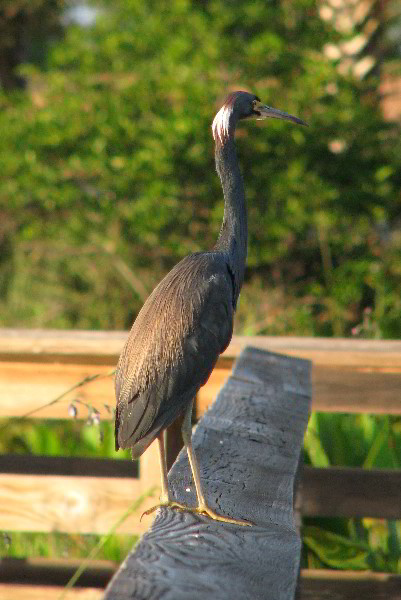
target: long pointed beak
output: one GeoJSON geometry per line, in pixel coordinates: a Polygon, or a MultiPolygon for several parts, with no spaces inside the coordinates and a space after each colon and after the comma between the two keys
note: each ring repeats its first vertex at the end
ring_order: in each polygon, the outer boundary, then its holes
{"type": "Polygon", "coordinates": [[[277,119],[288,120],[297,124],[308,126],[308,124],[299,118],[285,112],[268,106],[263,104],[259,104],[254,107],[254,112],[258,115],[256,120],[262,120],[266,118],[273,118],[277,119]]]}

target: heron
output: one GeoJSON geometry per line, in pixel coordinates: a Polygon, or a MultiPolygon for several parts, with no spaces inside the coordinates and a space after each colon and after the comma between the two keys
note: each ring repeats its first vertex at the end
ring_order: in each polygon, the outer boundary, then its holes
{"type": "Polygon", "coordinates": [[[263,104],[258,96],[244,91],[237,91],[229,94],[213,120],[212,131],[215,144],[215,161],[224,196],[224,215],[218,239],[212,250],[193,253],[181,260],[162,280],[148,297],[135,320],[118,362],[115,380],[116,401],[115,432],[115,448],[130,448],[134,459],[139,457],[155,439],[158,444],[161,473],[161,490],[160,503],[143,514],[149,514],[161,505],[205,515],[220,522],[249,525],[247,521],[217,514],[206,502],[199,466],[192,445],[192,412],[194,399],[199,389],[207,382],[220,355],[228,346],[232,337],[234,316],[244,277],[247,252],[247,212],[243,180],[236,155],[235,132],[238,121],[251,118],[260,119],[273,118],[286,120],[302,125],[307,124],[297,117],[263,104]],[[166,430],[179,416],[183,417],[181,430],[191,469],[197,497],[197,507],[189,508],[171,500],[169,492],[165,447],[166,430]]]}

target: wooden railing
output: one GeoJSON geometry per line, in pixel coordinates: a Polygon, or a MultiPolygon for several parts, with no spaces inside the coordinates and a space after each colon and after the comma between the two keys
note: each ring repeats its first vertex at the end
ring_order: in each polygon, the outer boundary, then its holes
{"type": "MultiPolygon", "coordinates": [[[[231,371],[233,362],[246,345],[306,359],[312,360],[313,410],[332,412],[343,412],[387,414],[401,414],[401,341],[391,341],[321,338],[270,337],[235,337],[219,361],[210,381],[200,392],[197,405],[199,415],[214,400],[216,393],[231,371]]],[[[97,374],[106,376],[115,365],[127,335],[126,332],[54,331],[46,330],[4,330],[0,331],[0,359],[2,363],[2,371],[0,375],[0,391],[1,395],[0,416],[17,416],[38,408],[85,377],[97,374]]],[[[89,401],[107,417],[104,408],[104,403],[114,405],[113,381],[109,378],[96,380],[79,390],[80,398],[89,401]]],[[[65,418],[68,403],[74,393],[70,397],[37,413],[39,418],[65,418]]]]}
{"type": "MultiPolygon", "coordinates": [[[[293,600],[297,586],[301,552],[301,539],[295,523],[293,498],[297,483],[302,443],[308,420],[311,397],[310,362],[248,347],[240,355],[231,375],[208,412],[200,420],[192,438],[202,469],[205,498],[211,507],[223,515],[245,520],[250,525],[218,522],[186,511],[162,510],[133,552],[128,556],[107,589],[103,600],[168,600],[189,598],[190,590],[198,600],[242,600],[249,598],[272,600],[293,600]]],[[[181,452],[169,473],[169,485],[173,500],[186,505],[197,505],[186,452],[181,452]]]]}
{"type": "MultiPolygon", "coordinates": [[[[134,500],[154,486],[159,486],[159,471],[155,451],[152,447],[142,456],[139,467],[129,461],[35,457],[27,461],[17,456],[1,456],[0,461],[0,529],[4,531],[60,531],[84,533],[106,533],[134,500]]],[[[104,406],[114,407],[113,379],[111,375],[126,337],[126,332],[77,332],[0,330],[0,417],[16,417],[30,413],[33,418],[68,418],[68,407],[74,399],[87,404],[99,411],[101,419],[111,419],[111,414],[104,406]],[[75,384],[86,379],[87,383],[74,389],[75,384]],[[61,400],[51,403],[62,394],[61,400]]],[[[312,361],[312,409],[319,411],[388,414],[401,414],[401,341],[258,337],[254,338],[235,337],[220,360],[208,383],[199,393],[196,405],[197,418],[209,406],[230,374],[233,363],[246,344],[312,361]]],[[[329,469],[305,469],[297,502],[302,514],[309,515],[366,516],[401,519],[401,474],[397,471],[378,470],[366,471],[336,467],[329,469]]],[[[140,509],[125,521],[118,532],[142,533],[148,528],[149,520],[144,519],[139,524],[139,515],[155,498],[149,498],[141,505],[140,509]]],[[[310,572],[305,579],[313,590],[317,585],[310,572]]],[[[78,404],[78,417],[86,417],[86,410],[78,404]]],[[[325,585],[329,585],[330,576],[326,576],[325,585]]]]}

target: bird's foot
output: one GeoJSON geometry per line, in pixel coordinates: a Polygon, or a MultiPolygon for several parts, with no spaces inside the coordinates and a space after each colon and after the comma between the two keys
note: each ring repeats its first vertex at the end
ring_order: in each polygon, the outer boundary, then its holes
{"type": "Polygon", "coordinates": [[[187,510],[191,510],[185,506],[173,501],[165,500],[167,501],[162,501],[158,504],[148,509],[142,513],[140,520],[142,520],[143,516],[148,515],[149,515],[159,508],[166,507],[175,509],[183,511],[187,510]]]}
{"type": "Polygon", "coordinates": [[[244,526],[251,526],[254,524],[248,521],[241,520],[223,516],[218,514],[207,506],[206,504],[201,504],[197,507],[188,507],[173,501],[163,501],[158,504],[145,511],[140,518],[142,519],[144,515],[149,515],[156,510],[161,507],[166,507],[176,509],[181,511],[185,511],[203,515],[207,516],[213,520],[228,523],[244,526]]]}
{"type": "Polygon", "coordinates": [[[201,504],[195,508],[186,509],[193,512],[207,516],[213,520],[237,525],[246,526],[251,526],[254,524],[245,520],[236,519],[219,515],[205,504],[201,504]]]}

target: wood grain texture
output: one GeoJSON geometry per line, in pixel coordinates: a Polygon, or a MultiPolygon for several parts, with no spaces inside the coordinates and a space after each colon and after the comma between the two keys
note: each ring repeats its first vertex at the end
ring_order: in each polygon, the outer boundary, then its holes
{"type": "Polygon", "coordinates": [[[401,519],[401,471],[397,470],[383,469],[366,470],[355,468],[335,467],[327,468],[312,468],[305,465],[297,496],[296,503],[300,505],[301,513],[306,516],[376,517],[378,518],[401,519]]]}
{"type": "MultiPolygon", "coordinates": [[[[143,480],[131,479],[138,466],[133,462],[98,459],[79,459],[60,457],[30,457],[28,462],[24,455],[1,456],[0,464],[0,528],[12,530],[54,530],[84,533],[92,531],[106,532],[120,514],[124,513],[141,493],[153,486],[157,489],[153,497],[147,500],[147,507],[155,503],[159,492],[159,469],[156,448],[152,446],[143,458],[142,467],[143,480]],[[101,507],[101,514],[94,518],[91,507],[92,503],[101,507]]],[[[396,470],[368,470],[332,467],[327,469],[304,467],[300,486],[297,493],[295,507],[299,515],[320,516],[372,517],[394,519],[401,518],[401,473],[396,470]]],[[[138,534],[143,533],[150,522],[147,518],[139,522],[139,516],[144,509],[145,505],[121,527],[120,532],[138,534]]]]}
{"type": "MultiPolygon", "coordinates": [[[[308,362],[248,348],[242,353],[231,377],[219,395],[215,403],[199,423],[193,436],[194,448],[199,460],[206,498],[211,507],[222,514],[252,521],[255,525],[247,527],[215,522],[205,517],[163,508],[158,511],[153,526],[143,537],[135,551],[129,555],[107,589],[105,595],[106,600],[152,600],[186,600],[192,596],[198,599],[233,600],[284,600],[293,598],[297,579],[300,555],[300,541],[293,522],[293,485],[304,432],[307,423],[310,399],[310,366],[308,362]]],[[[195,493],[185,452],[181,452],[169,475],[169,481],[173,498],[187,505],[195,505],[195,493]]]]}
{"type": "Polygon", "coordinates": [[[154,504],[159,495],[160,479],[157,450],[154,444],[143,455],[140,467],[143,471],[142,477],[138,479],[103,477],[7,474],[0,474],[0,530],[13,531],[57,531],[73,533],[106,533],[121,517],[139,497],[154,488],[154,496],[146,498],[138,509],[118,529],[118,533],[143,533],[147,528],[149,522],[139,520],[142,512],[154,504]]]}
{"type": "Polygon", "coordinates": [[[342,366],[350,368],[379,369],[387,369],[396,372],[401,372],[401,340],[371,340],[340,338],[327,338],[264,336],[234,336],[226,351],[222,356],[222,360],[231,357],[235,358],[247,344],[263,349],[283,353],[313,361],[314,364],[333,367],[342,366]]]}
{"type": "MultiPolygon", "coordinates": [[[[105,533],[117,522],[124,512],[140,495],[140,484],[138,480],[80,477],[69,477],[26,475],[11,475],[5,474],[0,476],[0,529],[8,531],[58,531],[72,533],[105,533]]],[[[143,509],[129,518],[121,528],[121,532],[134,528],[140,529],[136,523],[143,509]]],[[[152,499],[149,499],[148,506],[152,506],[152,499]]]]}
{"type": "MultiPolygon", "coordinates": [[[[359,354],[360,364],[351,367],[347,364],[340,364],[328,365],[313,363],[312,368],[312,410],[327,412],[367,413],[401,415],[401,371],[397,371],[395,367],[382,367],[362,366],[365,355],[359,354]]],[[[218,391],[230,374],[229,361],[223,361],[218,363],[207,384],[199,391],[197,399],[197,412],[199,416],[211,405],[218,391]]],[[[345,363],[349,356],[345,353],[341,360],[345,363]]],[[[365,362],[370,363],[370,354],[365,362]]],[[[330,355],[325,355],[328,361],[330,355]]]]}
{"type": "Polygon", "coordinates": [[[55,362],[99,365],[115,365],[121,352],[125,341],[128,336],[128,332],[78,331],[39,329],[0,329],[0,360],[28,362],[55,362]]]}
{"type": "MultiPolygon", "coordinates": [[[[44,406],[45,408],[36,412],[32,417],[39,418],[50,418],[65,419],[69,418],[68,408],[72,401],[77,400],[88,404],[97,409],[103,419],[110,419],[112,414],[111,410],[115,404],[113,377],[108,376],[111,370],[109,366],[78,364],[11,362],[1,362],[0,367],[0,417],[18,417],[44,406]],[[84,379],[96,375],[101,375],[101,377],[87,383],[83,386],[71,391],[58,402],[48,406],[46,405],[84,379]],[[110,406],[110,413],[104,406],[110,406]]],[[[87,407],[77,403],[78,418],[86,419],[88,415],[87,407]]]]}
{"type": "Polygon", "coordinates": [[[312,409],[324,412],[371,413],[378,414],[388,414],[401,415],[401,372],[392,367],[374,367],[361,366],[357,367],[316,365],[312,370],[312,380],[313,394],[316,399],[312,404],[312,409]]]}
{"type": "Polygon", "coordinates": [[[317,570],[313,569],[304,569],[301,573],[300,600],[401,600],[401,576],[384,573],[330,570],[321,569],[317,570]]]}
{"type": "MultiPolygon", "coordinates": [[[[90,405],[98,410],[102,419],[111,419],[111,414],[104,406],[114,407],[115,403],[113,376],[106,376],[110,371],[110,366],[40,363],[2,362],[0,366],[0,418],[21,416],[46,404],[86,377],[100,373],[102,377],[68,393],[62,400],[35,413],[33,418],[68,418],[68,407],[73,400],[77,399],[90,405]]],[[[314,365],[312,369],[312,382],[313,394],[312,409],[327,412],[348,412],[384,414],[401,414],[401,374],[396,373],[364,370],[354,370],[343,367],[325,367],[314,365]]],[[[207,410],[231,373],[231,367],[227,367],[227,363],[222,363],[216,367],[207,383],[198,393],[196,408],[196,413],[198,418],[207,410]]],[[[78,404],[78,418],[86,418],[89,411],[83,406],[78,404]]]]}
{"type": "MultiPolygon", "coordinates": [[[[0,596],[1,600],[59,600],[63,588],[59,586],[52,586],[40,585],[42,586],[19,584],[0,584],[0,596]]],[[[92,588],[76,588],[69,591],[64,600],[100,600],[103,596],[103,590],[92,588]]]]}
{"type": "MultiPolygon", "coordinates": [[[[301,580],[299,600],[401,600],[401,576],[382,573],[348,571],[303,569],[301,573],[301,580]]],[[[68,561],[71,565],[65,565],[65,572],[56,585],[53,584],[59,574],[59,567],[55,565],[55,572],[50,571],[54,568],[52,561],[43,561],[43,563],[48,562],[48,566],[38,566],[38,571],[34,573],[32,579],[29,572],[25,580],[25,570],[21,570],[19,583],[0,583],[0,599],[5,600],[58,600],[66,582],[65,574],[74,572],[78,565],[72,561],[68,561]],[[44,569],[46,570],[46,579],[39,581],[38,577],[44,569]],[[38,581],[37,585],[31,582],[38,581]],[[22,579],[25,583],[21,584],[22,579]]],[[[104,591],[101,585],[95,585],[91,587],[81,587],[73,588],[68,594],[65,600],[99,600],[103,597],[104,591]]],[[[112,568],[93,566],[88,568],[88,579],[100,584],[101,580],[97,578],[100,570],[112,574],[112,568]]],[[[34,571],[36,565],[31,565],[29,570],[34,571]]],[[[197,598],[195,591],[192,597],[197,598]]],[[[40,562],[37,558],[33,563],[40,562]]]]}
{"type": "MultiPolygon", "coordinates": [[[[94,331],[26,329],[0,329],[0,360],[35,362],[35,356],[38,362],[67,362],[91,364],[115,365],[128,335],[126,331],[94,331]]],[[[269,351],[278,352],[311,360],[316,364],[330,366],[364,367],[373,369],[382,368],[392,369],[398,372],[401,370],[401,340],[371,340],[340,338],[327,338],[264,336],[233,336],[232,341],[222,356],[221,361],[236,359],[244,348],[248,345],[269,351]]]]}
{"type": "MultiPolygon", "coordinates": [[[[56,528],[63,531],[89,532],[94,525],[90,511],[91,502],[109,505],[108,493],[112,490],[113,502],[123,513],[140,494],[153,486],[159,487],[159,468],[156,447],[152,445],[141,459],[141,481],[131,479],[138,476],[138,464],[130,461],[117,461],[109,459],[91,459],[37,456],[11,455],[0,456],[0,526],[14,530],[50,530],[56,528]],[[25,478],[21,475],[42,475],[36,478],[25,478]],[[42,509],[45,498],[46,510],[42,509]],[[70,510],[75,514],[72,521],[70,510]],[[98,477],[98,482],[89,480],[98,477]],[[58,515],[55,523],[54,514],[58,515]]],[[[296,501],[296,507],[300,514],[311,516],[375,517],[392,519],[401,518],[401,473],[396,470],[368,470],[334,467],[323,469],[304,467],[301,485],[296,501]]],[[[100,521],[96,522],[96,531],[106,531],[118,514],[104,507],[100,521]]],[[[121,527],[124,532],[139,533],[145,531],[145,525],[139,523],[138,518],[132,518],[121,527]]]]}
{"type": "MultiPolygon", "coordinates": [[[[68,405],[76,398],[91,405],[99,410],[102,418],[109,419],[111,414],[104,407],[115,405],[113,377],[105,377],[115,365],[127,335],[125,332],[52,331],[44,330],[0,330],[0,417],[20,416],[49,402],[85,377],[101,373],[101,377],[70,393],[62,401],[37,412],[34,416],[40,418],[68,418],[68,405]]],[[[312,360],[313,409],[328,412],[359,412],[382,414],[401,414],[401,341],[277,337],[242,337],[234,336],[230,345],[219,361],[208,382],[199,392],[197,402],[197,416],[201,415],[214,400],[218,391],[229,376],[233,361],[248,342],[262,349],[282,352],[312,360]]],[[[86,408],[79,407],[79,418],[85,418],[87,414],[86,408]]]]}

